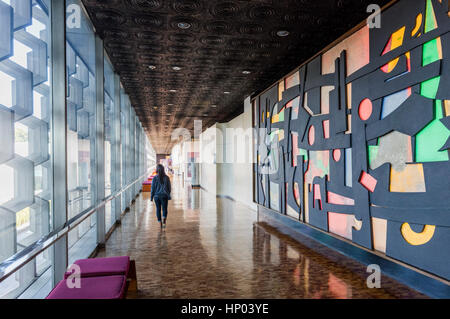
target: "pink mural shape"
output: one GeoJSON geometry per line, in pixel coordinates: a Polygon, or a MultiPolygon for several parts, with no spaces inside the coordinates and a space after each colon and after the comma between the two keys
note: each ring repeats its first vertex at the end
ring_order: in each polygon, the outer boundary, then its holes
{"type": "Polygon", "coordinates": [[[359,107],[358,114],[361,120],[364,121],[368,120],[372,114],[373,107],[370,99],[366,98],[367,99],[362,100],[359,107]]]}
{"type": "Polygon", "coordinates": [[[363,171],[362,172],[359,179],[360,184],[365,187],[365,188],[371,192],[374,192],[375,189],[377,184],[377,180],[374,177],[367,173],[363,171]]]}

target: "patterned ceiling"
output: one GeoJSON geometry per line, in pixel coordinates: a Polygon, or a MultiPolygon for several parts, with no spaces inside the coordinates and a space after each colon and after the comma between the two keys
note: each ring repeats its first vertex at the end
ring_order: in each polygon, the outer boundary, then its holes
{"type": "Polygon", "coordinates": [[[226,121],[243,112],[243,100],[248,96],[265,88],[296,67],[362,21],[367,18],[366,7],[372,3],[384,5],[388,0],[239,0],[229,1],[207,0],[82,0],[98,32],[105,42],[105,46],[115,68],[120,75],[123,84],[156,152],[161,154],[168,153],[176,142],[171,141],[171,133],[175,128],[182,127],[192,130],[195,119],[202,119],[204,130],[216,122],[226,121]],[[279,31],[289,31],[287,36],[278,36],[279,31]]]}

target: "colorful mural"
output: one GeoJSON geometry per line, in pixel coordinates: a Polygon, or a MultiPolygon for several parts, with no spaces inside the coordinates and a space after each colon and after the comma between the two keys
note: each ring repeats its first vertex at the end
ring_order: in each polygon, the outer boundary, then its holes
{"type": "Polygon", "coordinates": [[[449,152],[450,146],[450,15],[449,0],[401,0],[381,13],[381,28],[363,27],[329,50],[318,56],[254,99],[255,126],[258,130],[255,153],[257,160],[255,167],[255,200],[259,204],[296,218],[303,222],[348,239],[361,246],[381,252],[391,257],[446,279],[450,279],[450,172],[449,152]]]}

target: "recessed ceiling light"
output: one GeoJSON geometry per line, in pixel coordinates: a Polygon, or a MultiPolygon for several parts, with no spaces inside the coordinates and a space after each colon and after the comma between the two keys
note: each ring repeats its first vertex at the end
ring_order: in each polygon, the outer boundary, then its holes
{"type": "Polygon", "coordinates": [[[212,108],[216,108],[218,106],[216,105],[211,105],[212,108]]]}
{"type": "Polygon", "coordinates": [[[247,75],[251,73],[251,71],[247,70],[242,71],[242,73],[246,75],[247,75]]]}
{"type": "Polygon", "coordinates": [[[276,34],[280,37],[285,37],[289,35],[290,34],[289,31],[285,30],[278,30],[276,34]]]}
{"type": "Polygon", "coordinates": [[[181,29],[189,29],[191,26],[191,24],[187,22],[180,22],[176,25],[181,29]]]}
{"type": "Polygon", "coordinates": [[[149,69],[153,70],[157,68],[156,67],[155,65],[149,65],[149,69]]]}
{"type": "Polygon", "coordinates": [[[232,92],[226,91],[222,92],[225,94],[230,94],[232,92]]]}
{"type": "Polygon", "coordinates": [[[172,69],[176,71],[182,70],[181,69],[181,67],[177,66],[173,66],[172,69]]]}

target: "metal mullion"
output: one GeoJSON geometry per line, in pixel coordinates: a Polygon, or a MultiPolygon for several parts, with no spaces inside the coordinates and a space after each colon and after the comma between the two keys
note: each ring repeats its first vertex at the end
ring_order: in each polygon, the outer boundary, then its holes
{"type": "MultiPolygon", "coordinates": [[[[132,108],[130,103],[128,103],[128,108],[127,110],[128,114],[127,137],[128,135],[127,142],[128,145],[127,150],[127,155],[128,153],[127,160],[127,186],[131,184],[132,178],[131,166],[133,161],[131,157],[132,151],[132,133],[131,135],[132,129],[131,131],[132,123],[131,124],[132,116],[132,108]]],[[[131,206],[132,196],[132,192],[131,188],[129,188],[127,194],[127,200],[126,204],[128,208],[131,206]]]]}
{"type": "MultiPolygon", "coordinates": [[[[51,5],[51,62],[52,68],[51,87],[52,109],[52,126],[53,194],[52,206],[53,218],[53,230],[61,227],[66,223],[68,218],[67,161],[67,121],[66,100],[67,92],[66,69],[66,55],[65,10],[66,12],[65,0],[52,0],[51,5]]],[[[64,237],[57,241],[53,247],[53,286],[55,286],[63,277],[68,265],[68,243],[67,234],[64,237]]]]}
{"type": "MultiPolygon", "coordinates": [[[[96,197],[95,198],[95,204],[101,203],[105,196],[105,155],[104,157],[105,139],[104,102],[104,55],[103,40],[96,34],[95,41],[95,66],[96,70],[95,74],[96,88],[96,126],[95,130],[96,134],[95,151],[95,155],[96,159],[95,164],[96,169],[95,190],[96,197]]],[[[97,210],[97,244],[102,245],[105,243],[105,235],[106,231],[105,226],[105,207],[103,206],[97,210]]]]}
{"type": "MultiPolygon", "coordinates": [[[[120,82],[120,77],[116,73],[114,76],[114,93],[115,97],[114,108],[114,142],[113,146],[114,150],[113,160],[114,165],[111,167],[114,171],[114,191],[117,192],[121,189],[122,182],[121,177],[121,158],[122,154],[121,137],[121,113],[120,115],[121,109],[120,82]]],[[[115,198],[115,210],[114,214],[116,222],[120,222],[121,212],[121,199],[122,195],[115,198]]]]}
{"type": "MultiPolygon", "coordinates": [[[[139,137],[138,122],[138,118],[135,114],[135,122],[134,126],[135,130],[134,147],[134,154],[135,158],[134,165],[134,179],[136,179],[138,175],[139,155],[138,157],[139,147],[138,141],[139,137]]],[[[135,183],[135,184],[133,188],[133,192],[134,192],[133,196],[136,197],[138,192],[138,183],[135,183]]]]}

